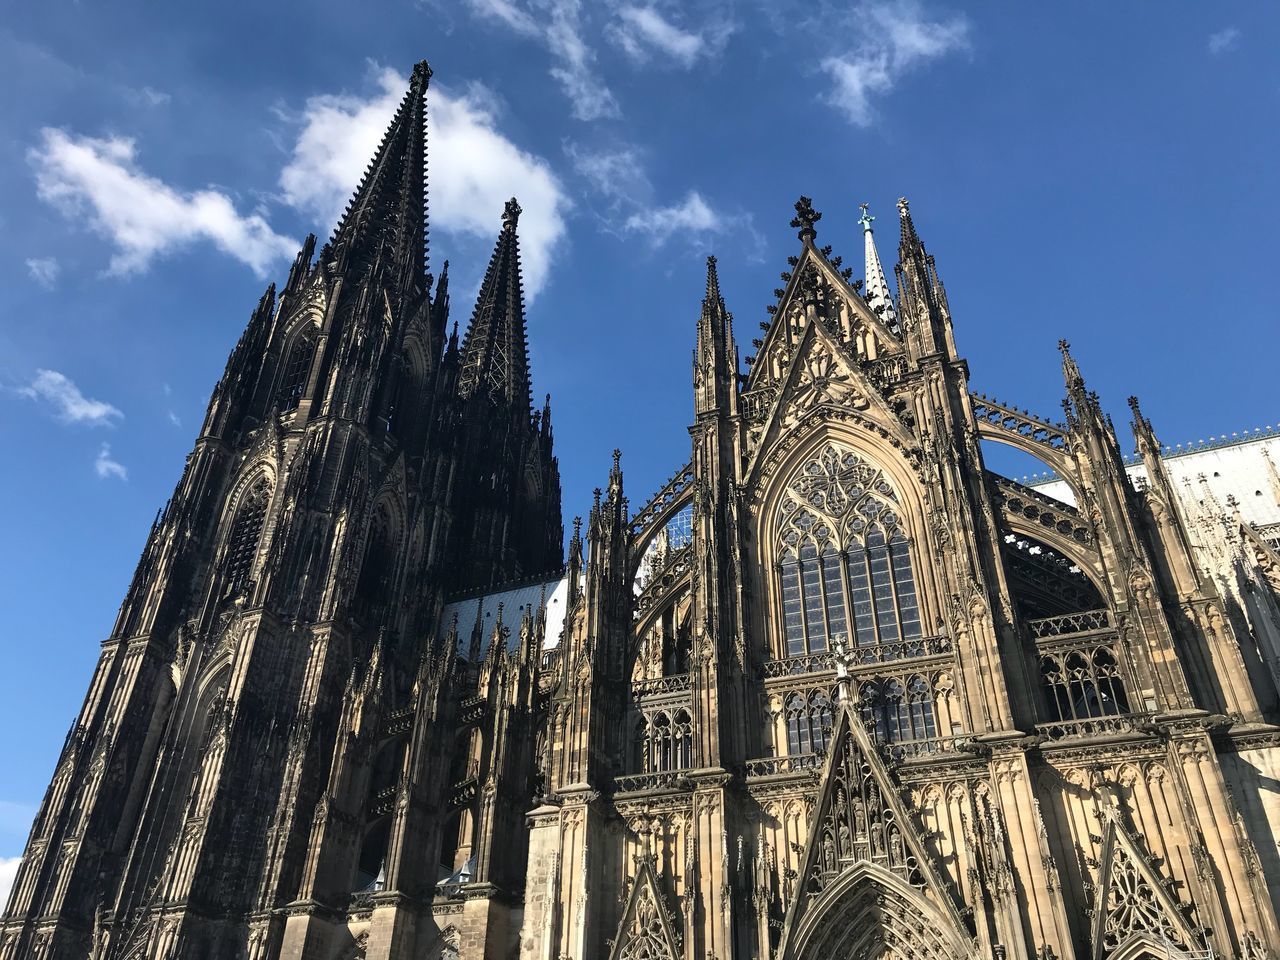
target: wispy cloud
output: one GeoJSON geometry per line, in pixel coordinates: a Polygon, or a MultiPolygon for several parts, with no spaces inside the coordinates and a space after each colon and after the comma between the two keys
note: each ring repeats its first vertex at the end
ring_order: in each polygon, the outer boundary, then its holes
{"type": "Polygon", "coordinates": [[[94,426],[111,426],[116,420],[123,419],[123,413],[110,403],[86,397],[73,381],[58,371],[39,369],[30,385],[18,388],[17,392],[24,397],[46,403],[52,408],[55,418],[64,423],[94,426]]]}
{"type": "Polygon", "coordinates": [[[656,55],[689,69],[702,58],[719,55],[733,29],[731,22],[721,17],[715,27],[695,31],[683,28],[674,23],[652,6],[625,5],[618,9],[616,19],[607,30],[607,35],[636,63],[647,63],[656,55]]]}
{"type": "Polygon", "coordinates": [[[212,189],[185,192],[139,170],[135,142],[125,137],[97,138],[77,135],[61,129],[44,128],[40,145],[28,151],[28,159],[35,172],[38,196],[71,218],[87,217],[89,225],[116,246],[108,272],[121,275],[144,271],[155,258],[202,241],[212,242],[217,248],[249,266],[260,277],[270,266],[295,254],[298,242],[274,232],[262,214],[240,215],[229,196],[212,189]]]}
{"type": "Polygon", "coordinates": [[[875,0],[857,6],[854,14],[864,26],[862,33],[866,38],[851,53],[823,58],[821,66],[834,83],[825,100],[838,108],[856,125],[869,126],[875,117],[872,99],[888,93],[907,71],[953,52],[968,48],[969,22],[961,15],[944,20],[928,18],[919,4],[910,0],[897,3],[875,0]]]}
{"type": "MultiPolygon", "coordinates": [[[[482,87],[472,87],[461,95],[433,86],[430,99],[431,229],[484,238],[496,238],[504,202],[515,194],[523,209],[520,232],[526,291],[531,300],[546,284],[554,254],[566,231],[564,216],[571,203],[547,161],[518,147],[500,132],[494,97],[482,87]]],[[[371,96],[325,95],[309,98],[302,112],[298,136],[280,179],[284,200],[330,224],[336,221],[399,103],[409,80],[391,69],[377,69],[377,89],[371,96]]]]}
{"type": "Polygon", "coordinates": [[[543,43],[551,53],[554,64],[550,71],[570,101],[574,118],[589,121],[620,116],[616,97],[595,70],[596,52],[585,39],[581,0],[466,0],[475,14],[502,24],[520,35],[543,43]]]}
{"type": "Polygon", "coordinates": [[[1211,54],[1218,55],[1228,52],[1236,47],[1241,35],[1240,30],[1233,26],[1229,26],[1211,34],[1208,39],[1208,49],[1211,54]]]}
{"type": "Polygon", "coordinates": [[[678,234],[693,238],[698,238],[723,231],[727,225],[725,217],[713,209],[697,191],[690,191],[679,204],[656,207],[640,210],[629,216],[624,223],[624,230],[647,237],[656,246],[661,246],[678,234]]]}
{"type": "Polygon", "coordinates": [[[171,102],[172,97],[169,93],[155,89],[149,86],[144,86],[137,89],[130,88],[127,92],[128,98],[138,105],[153,107],[163,106],[171,102]]]}
{"type": "Polygon", "coordinates": [[[16,877],[17,871],[21,861],[21,857],[15,856],[13,857],[0,857],[0,903],[7,903],[9,895],[16,877]]]}
{"type": "Polygon", "coordinates": [[[631,145],[602,148],[591,148],[569,141],[564,148],[575,172],[584,179],[591,190],[603,197],[614,206],[625,203],[642,204],[647,203],[653,191],[639,148],[631,145]]]}
{"type": "Polygon", "coordinates": [[[46,290],[52,290],[56,284],[60,271],[60,265],[56,258],[50,257],[42,258],[28,258],[25,262],[31,279],[46,290]]]}
{"type": "Polygon", "coordinates": [[[101,479],[114,478],[127,481],[127,469],[120,463],[112,458],[110,452],[110,444],[104,442],[101,447],[94,463],[95,474],[101,479]]]}

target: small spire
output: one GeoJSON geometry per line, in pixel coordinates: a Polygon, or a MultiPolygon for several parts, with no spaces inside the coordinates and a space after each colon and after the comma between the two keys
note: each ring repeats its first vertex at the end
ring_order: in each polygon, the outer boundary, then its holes
{"type": "Polygon", "coordinates": [[[862,214],[858,222],[864,227],[864,248],[865,278],[863,294],[868,305],[877,316],[891,329],[897,329],[897,319],[892,297],[874,239],[872,225],[876,218],[869,214],[869,203],[858,204],[862,214]]]}
{"type": "Polygon", "coordinates": [[[722,301],[717,269],[717,258],[711,254],[707,259],[706,291],[704,301],[708,304],[722,301]]]}
{"type": "Polygon", "coordinates": [[[912,220],[909,208],[909,200],[905,197],[900,197],[897,202],[900,219],[901,233],[901,242],[905,244],[910,243],[918,243],[919,239],[912,220]]]}
{"type": "Polygon", "coordinates": [[[802,195],[795,205],[796,216],[790,222],[790,227],[798,229],[798,236],[802,241],[810,243],[816,238],[815,224],[822,218],[822,214],[814,210],[811,198],[802,195]]]}
{"type": "Polygon", "coordinates": [[[1084,385],[1084,379],[1076,362],[1070,352],[1070,343],[1064,339],[1059,339],[1058,346],[1063,358],[1062,362],[1064,378],[1069,389],[1082,389],[1084,385]]]}
{"type": "Polygon", "coordinates": [[[525,422],[531,418],[531,390],[518,237],[516,227],[521,209],[513,197],[504,205],[503,225],[478,295],[473,315],[464,340],[459,390],[464,398],[483,392],[494,404],[507,405],[525,422]]]}

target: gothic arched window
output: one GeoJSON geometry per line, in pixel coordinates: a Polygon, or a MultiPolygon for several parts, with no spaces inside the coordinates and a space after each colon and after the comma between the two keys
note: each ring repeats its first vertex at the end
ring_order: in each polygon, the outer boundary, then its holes
{"type": "Polygon", "coordinates": [[[291,411],[297,408],[306,387],[316,347],[314,329],[309,326],[296,336],[288,355],[278,397],[282,410],[291,411]]]}
{"type": "Polygon", "coordinates": [[[787,695],[784,706],[786,716],[789,754],[825,753],[828,744],[833,723],[832,699],[824,690],[813,690],[806,694],[797,692],[787,695]]]}
{"type": "Polygon", "coordinates": [[[894,646],[875,659],[897,659],[923,653],[921,619],[907,536],[901,525],[896,493],[880,470],[851,451],[829,444],[801,467],[788,486],[779,507],[778,572],[784,656],[794,657],[826,651],[835,637],[847,638],[855,648],[894,646]]]}
{"type": "Polygon", "coordinates": [[[1128,713],[1129,707],[1119,664],[1113,651],[1106,645],[1091,650],[1085,649],[1042,655],[1041,660],[1041,674],[1050,708],[1056,720],[1065,721],[1128,713]]]}
{"type": "Polygon", "coordinates": [[[263,476],[241,498],[228,535],[224,564],[225,579],[229,586],[237,587],[246,579],[253,568],[264,524],[271,493],[271,483],[263,476]]]}
{"type": "Polygon", "coordinates": [[[877,678],[863,683],[858,690],[859,704],[864,722],[882,744],[935,738],[937,730],[930,684],[924,676],[913,675],[905,678],[877,678]]]}
{"type": "Polygon", "coordinates": [[[395,560],[393,548],[392,523],[390,512],[385,503],[379,503],[375,509],[367,538],[363,563],[357,587],[357,606],[363,610],[371,610],[386,601],[391,585],[395,560]]]}

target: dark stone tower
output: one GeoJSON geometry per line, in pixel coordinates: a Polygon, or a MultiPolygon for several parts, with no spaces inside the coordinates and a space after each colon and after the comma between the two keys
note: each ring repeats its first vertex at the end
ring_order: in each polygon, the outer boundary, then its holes
{"type": "Polygon", "coordinates": [[[426,98],[431,69],[423,62],[331,240],[313,263],[315,237],[308,238],[282,290],[267,288],[229,360],[181,479],[154,526],[36,821],[0,934],[0,958],[328,957],[339,914],[361,890],[388,900],[377,935],[390,943],[405,932],[396,904],[430,895],[438,879],[438,816],[449,762],[438,733],[456,712],[455,685],[489,678],[456,670],[456,637],[436,636],[445,594],[521,574],[556,573],[561,565],[560,492],[548,410],[532,415],[514,201],[510,203],[464,350],[446,336],[447,276],[435,291],[427,269],[426,98]],[[466,542],[466,564],[448,560],[466,542]]]}

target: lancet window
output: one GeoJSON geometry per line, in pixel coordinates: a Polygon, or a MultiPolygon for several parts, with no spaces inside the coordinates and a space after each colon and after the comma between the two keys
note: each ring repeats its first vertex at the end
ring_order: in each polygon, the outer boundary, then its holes
{"type": "Polygon", "coordinates": [[[1096,647],[1042,654],[1040,662],[1042,682],[1045,688],[1050,711],[1058,721],[1077,720],[1130,712],[1120,666],[1113,650],[1106,645],[1096,647]]]}
{"type": "Polygon", "coordinates": [[[392,523],[390,513],[385,503],[380,503],[376,508],[370,526],[363,563],[357,589],[359,607],[368,611],[384,601],[389,590],[394,569],[394,555],[392,547],[392,523]]]}
{"type": "Polygon", "coordinates": [[[242,498],[229,531],[225,555],[224,570],[227,583],[234,588],[244,582],[253,568],[264,524],[271,493],[271,484],[266,477],[259,478],[242,498]]]}
{"type": "Polygon", "coordinates": [[[635,730],[634,741],[635,766],[643,773],[661,773],[693,766],[693,745],[691,716],[686,709],[681,708],[674,711],[660,710],[640,717],[635,730]]]}
{"type": "Polygon", "coordinates": [[[858,690],[859,704],[864,721],[880,742],[885,743],[931,739],[938,735],[932,691],[928,679],[921,675],[912,675],[904,678],[877,678],[863,683],[858,690]]]}
{"type": "Polygon", "coordinates": [[[880,470],[849,450],[829,444],[802,466],[790,483],[779,508],[777,563],[784,650],[788,658],[826,652],[835,637],[847,638],[854,647],[901,645],[890,659],[923,654],[920,608],[911,561],[909,538],[903,528],[896,493],[880,470]]]}
{"type": "Polygon", "coordinates": [[[793,692],[787,695],[784,705],[786,716],[789,755],[826,752],[833,724],[833,703],[831,695],[826,690],[816,689],[807,693],[793,692]]]}
{"type": "Polygon", "coordinates": [[[279,395],[280,408],[286,412],[296,409],[305,390],[316,347],[315,334],[309,327],[297,335],[289,352],[279,395]]]}

